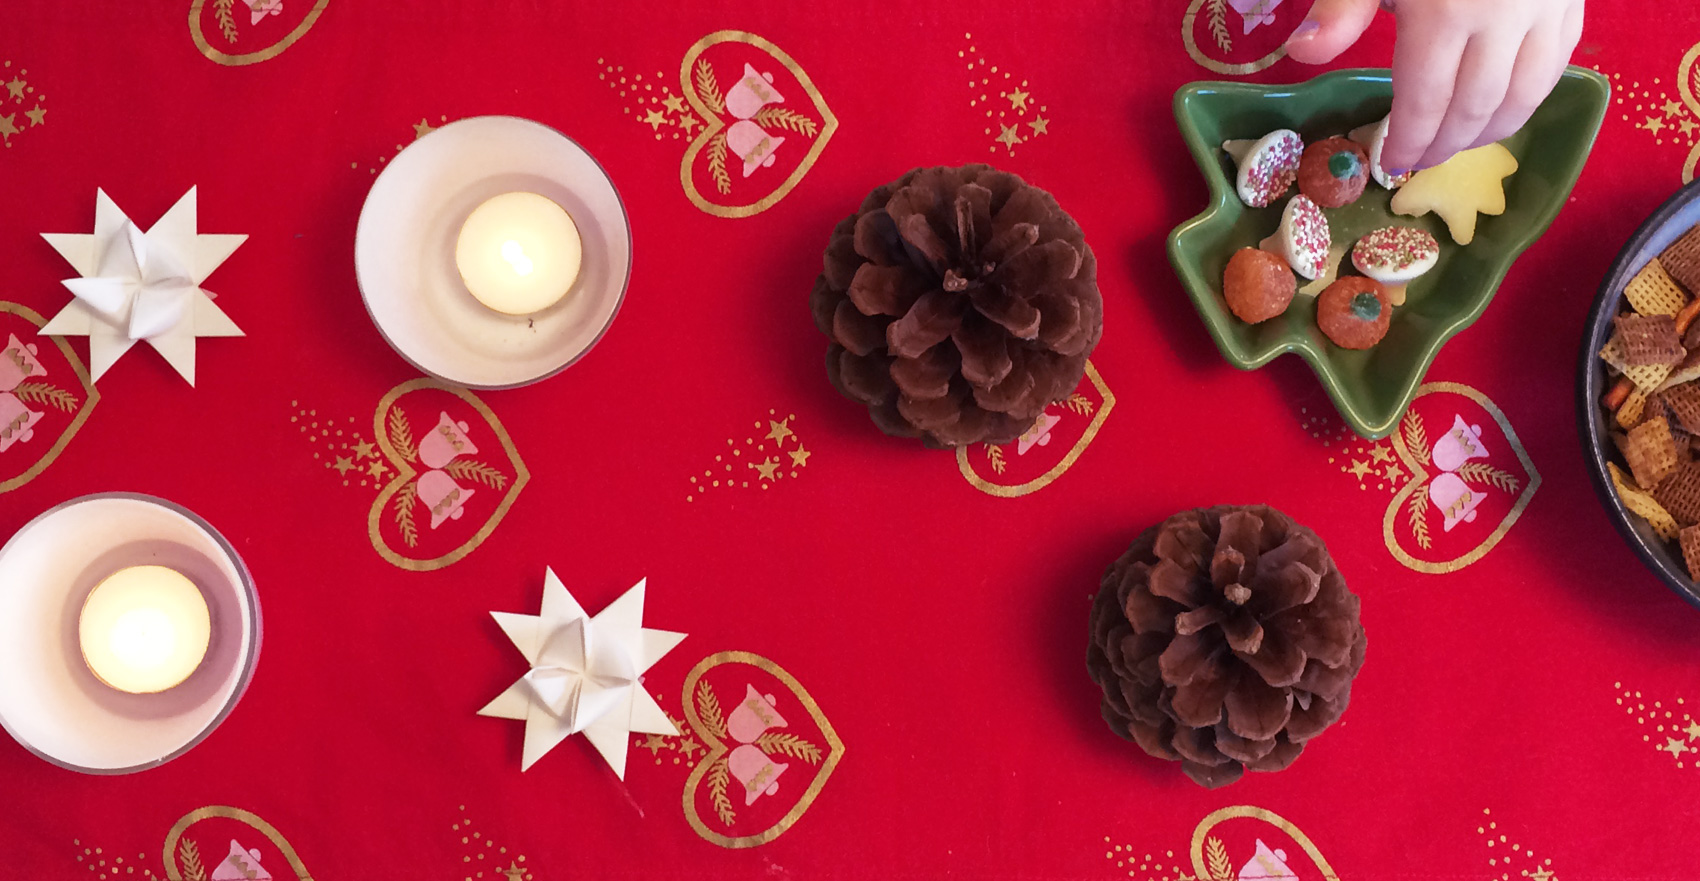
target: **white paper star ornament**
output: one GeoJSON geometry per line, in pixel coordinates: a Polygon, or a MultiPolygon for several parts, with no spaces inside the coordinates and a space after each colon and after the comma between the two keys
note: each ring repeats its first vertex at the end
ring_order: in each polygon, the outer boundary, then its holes
{"type": "Polygon", "coordinates": [[[213,301],[213,295],[200,285],[248,237],[197,233],[196,188],[192,188],[144,234],[103,191],[98,191],[93,234],[44,234],[44,238],[69,262],[80,277],[62,282],[76,298],[42,328],[43,335],[89,336],[92,378],[96,380],[138,341],[147,340],[192,386],[196,380],[195,338],[240,336],[244,334],[213,301]]]}
{"type": "Polygon", "coordinates": [[[675,735],[679,732],[642,685],[640,676],[684,638],[685,634],[642,627],[645,581],[641,581],[595,616],[588,616],[551,569],[547,571],[539,616],[492,612],[493,617],[532,667],[528,672],[480,711],[481,715],[526,721],[522,772],[570,735],[582,732],[623,780],[629,736],[632,732],[675,735]]]}

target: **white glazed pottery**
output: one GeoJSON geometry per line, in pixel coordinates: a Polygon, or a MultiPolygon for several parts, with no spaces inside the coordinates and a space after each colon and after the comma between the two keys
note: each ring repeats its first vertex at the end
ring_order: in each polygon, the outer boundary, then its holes
{"type": "Polygon", "coordinates": [[[359,217],[355,249],[356,274],[367,309],[383,337],[407,361],[431,376],[474,389],[514,388],[544,379],[567,367],[595,345],[612,322],[624,296],[631,267],[631,236],[625,209],[608,175],[582,147],[550,127],[517,117],[487,116],[460,120],[438,128],[403,149],[376,178],[359,217]],[[533,192],[553,200],[569,213],[583,237],[583,269],[568,295],[553,306],[528,316],[503,315],[480,304],[465,287],[455,264],[455,244],[462,225],[474,209],[492,196],[514,191],[533,192]]]}
{"type": "Polygon", "coordinates": [[[236,550],[205,521],[169,501],[137,494],[107,493],[80,497],[50,509],[25,525],[0,550],[0,726],[34,754],[61,767],[92,774],[121,774],[149,769],[182,755],[209,735],[231,712],[252,678],[261,643],[260,611],[252,580],[236,550]],[[121,568],[143,564],[165,565],[184,573],[201,590],[209,606],[212,632],[205,660],[180,686],[153,694],[123,693],[100,682],[83,661],[77,631],[85,599],[99,582],[121,568]]]}

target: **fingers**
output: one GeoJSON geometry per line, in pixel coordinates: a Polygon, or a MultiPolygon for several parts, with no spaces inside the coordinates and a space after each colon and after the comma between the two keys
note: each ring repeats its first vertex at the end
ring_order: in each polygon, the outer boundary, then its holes
{"type": "Polygon", "coordinates": [[[1518,44],[1516,37],[1502,34],[1482,33],[1471,38],[1460,61],[1451,101],[1444,119],[1417,164],[1420,169],[1439,164],[1474,142],[1504,102],[1518,54],[1507,49],[1518,44]]]}
{"type": "Polygon", "coordinates": [[[1321,64],[1331,61],[1357,41],[1373,20],[1378,7],[1378,0],[1316,0],[1307,18],[1293,33],[1286,43],[1287,54],[1292,58],[1305,64],[1321,64]]]}
{"type": "Polygon", "coordinates": [[[1504,99],[1492,117],[1466,148],[1475,147],[1501,140],[1521,129],[1556,84],[1563,71],[1573,45],[1566,45],[1563,40],[1563,23],[1555,18],[1550,24],[1544,23],[1529,34],[1518,51],[1504,99]]]}
{"type": "Polygon", "coordinates": [[[1447,27],[1444,22],[1413,19],[1415,12],[1400,20],[1401,33],[1395,43],[1392,78],[1395,88],[1387,138],[1384,143],[1380,164],[1391,172],[1414,168],[1424,156],[1448,114],[1468,37],[1447,27]]]}

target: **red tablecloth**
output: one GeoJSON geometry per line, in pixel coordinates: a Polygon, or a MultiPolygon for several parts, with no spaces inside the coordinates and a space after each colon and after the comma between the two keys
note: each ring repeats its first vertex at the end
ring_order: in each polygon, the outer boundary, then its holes
{"type": "MultiPolygon", "coordinates": [[[[350,0],[73,4],[13,0],[0,13],[0,333],[26,337],[67,302],[67,266],[37,234],[88,231],[97,187],[145,225],[198,184],[201,230],[252,236],[207,283],[246,338],[201,340],[195,388],[143,346],[88,388],[86,341],[40,342],[54,396],[30,440],[0,452],[0,536],[65,498],[114,488],[164,495],[205,516],[240,549],[260,588],[266,635],[256,679],[232,717],[204,744],[163,768],[125,777],[82,777],[7,745],[0,752],[0,877],[69,879],[194,878],[226,865],[233,844],[280,878],[971,877],[1168,878],[1238,874],[1281,860],[1301,878],[1667,878],[1687,876],[1695,837],[1699,616],[1642,569],[1611,528],[1582,470],[1572,382],[1584,312],[1617,246],[1695,167],[1700,13],[1681,4],[1596,4],[1577,61],[1613,77],[1616,102],[1570,205],[1514,269],[1486,315],[1442,351],[1404,433],[1376,444],[1351,436],[1296,358],[1245,374],[1223,364],[1165,262],[1164,234],[1203,205],[1204,191],[1168,115],[1173,89],[1201,77],[1294,81],[1313,75],[1276,52],[1307,4],[1277,1],[1273,23],[1245,32],[1239,0],[1043,4],[357,3],[350,0]],[[1048,444],[938,453],[885,437],[828,386],[805,302],[829,231],[867,192],[916,164],[991,161],[1053,191],[1099,254],[1107,329],[1077,398],[1056,407],[1048,444]],[[1101,572],[1137,532],[1179,508],[1267,501],[1319,531],[1362,601],[1371,648],[1348,713],[1289,770],[1207,792],[1107,730],[1083,665],[1087,612],[1101,572]],[[362,308],[352,266],[354,223],[374,175],[421,131],[479,114],[519,114],[561,129],[601,159],[627,202],[637,255],[626,302],[611,332],[580,365],[531,388],[474,394],[427,383],[383,342],[362,308]],[[644,682],[684,734],[635,740],[623,784],[580,737],[520,774],[521,724],[474,715],[524,669],[488,611],[535,612],[546,565],[593,611],[647,576],[649,625],[690,633],[644,682]],[[745,63],[770,74],[794,113],[773,168],[728,166],[724,189],[695,142],[706,119],[682,97],[700,59],[727,85],[745,63]],[[463,518],[404,530],[391,505],[405,473],[379,439],[398,413],[421,433],[447,412],[481,449],[463,518]],[[1451,529],[1421,497],[1429,474],[1411,426],[1437,444],[1459,419],[1483,431],[1485,504],[1451,529]],[[708,717],[705,694],[728,713],[764,700],[787,724],[759,746],[787,767],[773,792],[714,782],[715,761],[735,740],[708,717]]],[[[1383,19],[1340,65],[1385,65],[1394,28],[1383,19]]]]}

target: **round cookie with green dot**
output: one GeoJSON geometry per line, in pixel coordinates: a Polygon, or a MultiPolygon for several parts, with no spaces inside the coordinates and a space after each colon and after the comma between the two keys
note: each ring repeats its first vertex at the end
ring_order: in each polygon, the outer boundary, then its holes
{"type": "Polygon", "coordinates": [[[1298,182],[1301,193],[1324,208],[1340,208],[1357,200],[1365,190],[1370,174],[1368,155],[1360,144],[1343,137],[1331,137],[1311,144],[1304,150],[1299,165],[1298,182]]]}
{"type": "Polygon", "coordinates": [[[1338,347],[1355,350],[1368,349],[1381,341],[1387,333],[1393,308],[1384,286],[1373,279],[1359,276],[1347,276],[1339,279],[1324,289],[1317,302],[1317,323],[1322,332],[1338,347]]]}

